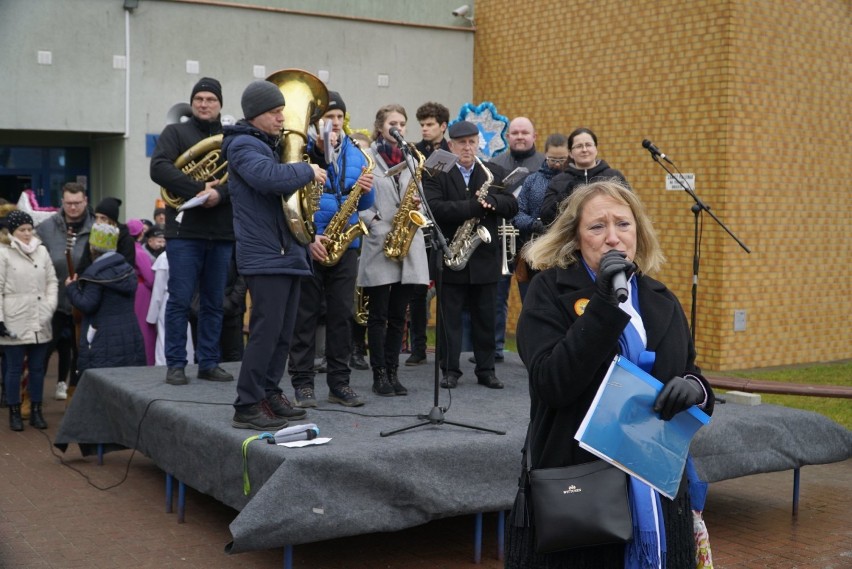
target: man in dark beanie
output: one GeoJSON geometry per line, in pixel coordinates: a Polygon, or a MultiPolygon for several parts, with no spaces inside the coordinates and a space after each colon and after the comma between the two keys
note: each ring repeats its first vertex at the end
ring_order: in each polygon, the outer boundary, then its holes
{"type": "Polygon", "coordinates": [[[323,183],[326,178],[325,171],[317,165],[305,162],[281,163],[280,135],[284,122],[284,97],[276,85],[265,81],[255,81],[245,89],[241,102],[245,118],[234,125],[226,127],[222,150],[228,161],[236,238],[237,272],[244,277],[252,300],[249,340],[245,348],[238,380],[232,427],[267,431],[283,428],[289,421],[305,418],[306,411],[294,408],[279,386],[285,367],[291,337],[296,321],[301,278],[311,276],[311,265],[307,250],[292,234],[282,208],[282,199],[288,199],[295,191],[313,181],[323,183]]]}
{"type": "MultiPolygon", "coordinates": [[[[221,114],[222,100],[222,86],[216,79],[204,77],[194,85],[191,92],[192,117],[186,122],[167,125],[161,134],[151,160],[150,171],[151,179],[169,193],[171,198],[166,205],[165,237],[169,266],[169,297],[166,309],[166,331],[165,350],[167,365],[166,382],[172,385],[184,385],[189,383],[184,369],[187,364],[186,337],[192,297],[197,287],[200,293],[199,336],[196,351],[199,366],[197,378],[213,381],[233,381],[233,376],[220,367],[219,341],[223,315],[222,302],[234,238],[231,203],[227,184],[219,183],[224,171],[220,171],[214,179],[198,180],[182,172],[174,163],[184,152],[204,139],[222,134],[221,114]],[[193,197],[205,200],[200,206],[178,211],[179,206],[193,197]]],[[[220,157],[219,165],[225,160],[220,157]]]]}

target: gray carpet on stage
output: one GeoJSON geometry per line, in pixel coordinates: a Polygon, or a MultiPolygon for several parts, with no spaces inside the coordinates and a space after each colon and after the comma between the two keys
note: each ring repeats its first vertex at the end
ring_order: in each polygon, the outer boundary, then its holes
{"type": "MultiPolygon", "coordinates": [[[[423,426],[384,438],[379,433],[423,422],[416,417],[434,409],[433,364],[400,368],[400,380],[410,389],[407,397],[377,397],[370,392],[371,371],[353,371],[351,385],[366,399],[366,406],[350,409],[326,402],[325,374],[317,374],[318,409],[309,411],[306,421],[318,424],[320,436],[333,438],[327,445],[290,449],[255,440],[247,445],[247,464],[250,492],[244,493],[242,443],[257,432],[231,428],[235,384],[195,380],[195,367],[186,368],[192,383],[177,388],[164,383],[165,368],[131,368],[91,370],[82,379],[54,442],[61,449],[78,442],[84,455],[92,453],[99,442],[108,448],[136,448],[183,483],[240,511],[229,527],[234,541],[226,549],[235,552],[277,547],[374,532],[395,531],[445,517],[510,509],[515,495],[529,410],[526,371],[516,354],[506,354],[506,362],[497,366],[497,374],[507,388],[493,391],[477,384],[466,353],[462,358],[463,376],[457,390],[440,390],[439,407],[449,407],[444,419],[505,432],[504,436],[447,424],[423,426]]],[[[815,413],[768,405],[754,407],[718,404],[711,424],[699,431],[692,448],[698,472],[710,481],[843,460],[852,456],[852,432],[815,413]]],[[[222,365],[236,376],[240,364],[222,365]]],[[[285,394],[293,397],[288,377],[284,378],[285,394]]]]}

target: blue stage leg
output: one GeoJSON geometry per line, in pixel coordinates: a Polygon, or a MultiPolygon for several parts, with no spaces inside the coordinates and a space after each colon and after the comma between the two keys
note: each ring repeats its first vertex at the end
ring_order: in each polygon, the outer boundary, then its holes
{"type": "Polygon", "coordinates": [[[796,468],[794,471],[793,498],[793,502],[792,511],[793,517],[798,515],[799,502],[800,480],[800,468],[796,468]]]}
{"type": "Polygon", "coordinates": [[[293,545],[286,545],[284,548],[284,569],[292,569],[293,559],[293,545]]]}
{"type": "Polygon", "coordinates": [[[183,481],[178,481],[178,523],[184,523],[185,519],[185,491],[186,487],[183,481]]]}
{"type": "Polygon", "coordinates": [[[498,512],[497,527],[497,559],[502,561],[504,556],[505,518],[505,512],[503,511],[498,512]]]}
{"type": "Polygon", "coordinates": [[[474,563],[478,564],[481,562],[482,542],[482,536],[483,514],[480,512],[475,515],[475,524],[474,547],[474,563]]]}
{"type": "Polygon", "coordinates": [[[173,477],[170,473],[166,473],[165,478],[165,486],[166,508],[166,513],[172,513],[173,509],[173,477]]]}
{"type": "Polygon", "coordinates": [[[103,465],[104,449],[103,444],[98,443],[97,448],[97,464],[99,465],[103,465]]]}

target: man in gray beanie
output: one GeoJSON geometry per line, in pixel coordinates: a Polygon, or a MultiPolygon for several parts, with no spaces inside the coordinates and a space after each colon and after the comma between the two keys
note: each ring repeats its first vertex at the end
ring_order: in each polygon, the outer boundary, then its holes
{"type": "Polygon", "coordinates": [[[280,134],[283,124],[284,97],[276,85],[266,81],[256,81],[248,85],[242,96],[241,104],[245,118],[234,125],[225,127],[222,149],[228,162],[230,193],[233,207],[238,273],[244,277],[252,300],[250,331],[237,384],[232,427],[268,431],[284,428],[290,420],[301,420],[307,415],[304,410],[294,408],[279,386],[282,377],[296,318],[302,277],[311,276],[311,266],[306,247],[291,234],[281,203],[310,182],[325,183],[326,173],[320,166],[303,162],[281,163],[280,134]]]}
{"type": "MultiPolygon", "coordinates": [[[[166,307],[166,330],[165,351],[167,367],[166,382],[172,385],[184,385],[189,382],[184,369],[187,364],[187,327],[193,295],[198,289],[201,303],[198,318],[199,337],[196,352],[199,366],[197,378],[210,381],[232,381],[234,376],[219,367],[220,357],[219,345],[222,325],[224,292],[234,242],[233,217],[227,184],[221,184],[219,179],[198,180],[182,172],[175,164],[176,159],[200,141],[221,134],[222,87],[218,80],[206,76],[197,81],[191,92],[192,117],[186,122],[167,125],[161,134],[151,160],[150,175],[152,180],[176,199],[167,203],[165,231],[169,264],[169,297],[166,307]],[[180,204],[197,197],[205,199],[203,205],[178,211],[180,204]]],[[[222,178],[223,169],[215,178],[222,178]]]]}

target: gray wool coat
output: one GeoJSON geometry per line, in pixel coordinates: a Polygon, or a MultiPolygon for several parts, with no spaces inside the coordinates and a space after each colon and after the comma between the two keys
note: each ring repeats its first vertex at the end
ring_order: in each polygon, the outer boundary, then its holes
{"type": "Polygon", "coordinates": [[[393,177],[386,177],[382,174],[389,168],[379,155],[374,142],[370,149],[376,163],[374,175],[375,204],[370,208],[359,213],[360,217],[369,228],[369,235],[363,238],[357,281],[357,285],[363,287],[372,287],[396,283],[429,285],[428,262],[422,230],[417,230],[408,253],[401,262],[387,258],[383,250],[385,239],[392,227],[393,219],[411,179],[411,172],[405,167],[398,176],[398,181],[393,177]]]}

